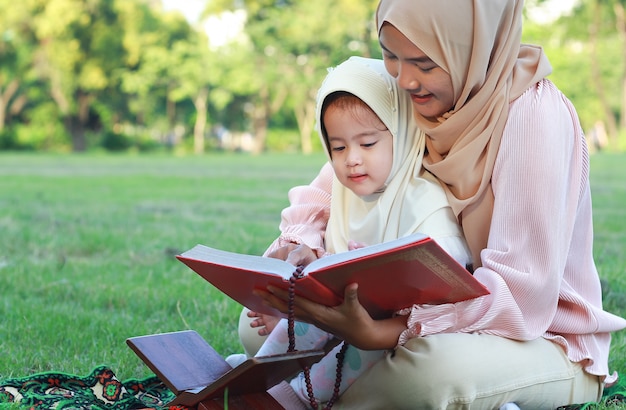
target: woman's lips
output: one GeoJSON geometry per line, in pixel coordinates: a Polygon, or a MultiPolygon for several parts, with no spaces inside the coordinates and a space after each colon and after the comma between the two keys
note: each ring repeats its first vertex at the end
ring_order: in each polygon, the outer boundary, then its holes
{"type": "Polygon", "coordinates": [[[411,98],[414,103],[419,104],[424,104],[428,102],[432,99],[433,95],[432,94],[420,95],[415,94],[411,94],[411,98]]]}

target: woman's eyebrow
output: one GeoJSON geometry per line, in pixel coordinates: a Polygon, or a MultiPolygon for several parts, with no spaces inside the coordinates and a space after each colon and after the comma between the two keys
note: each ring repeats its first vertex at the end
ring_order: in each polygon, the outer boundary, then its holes
{"type": "MultiPolygon", "coordinates": [[[[433,63],[432,59],[425,55],[421,55],[423,56],[405,58],[404,60],[409,62],[416,63],[433,63]]],[[[388,53],[396,55],[381,43],[379,42],[381,48],[388,53]]]]}

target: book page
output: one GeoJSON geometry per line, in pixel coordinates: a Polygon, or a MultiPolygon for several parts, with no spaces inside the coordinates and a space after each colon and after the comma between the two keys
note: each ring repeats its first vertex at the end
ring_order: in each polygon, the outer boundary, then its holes
{"type": "Polygon", "coordinates": [[[334,265],[361,258],[375,254],[384,252],[395,248],[399,248],[412,243],[419,242],[429,239],[427,235],[420,233],[415,233],[402,238],[349,251],[331,255],[316,260],[312,262],[304,269],[303,273],[306,274],[334,265]]]}
{"type": "Polygon", "coordinates": [[[204,261],[215,265],[230,266],[244,270],[264,273],[278,276],[287,280],[291,277],[296,268],[292,265],[282,260],[254,255],[241,254],[217,249],[202,245],[198,245],[193,248],[185,252],[181,255],[182,257],[204,261]]]}

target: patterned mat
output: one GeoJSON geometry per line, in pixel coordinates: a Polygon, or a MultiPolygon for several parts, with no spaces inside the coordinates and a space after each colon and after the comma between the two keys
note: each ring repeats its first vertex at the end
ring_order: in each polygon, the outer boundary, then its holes
{"type": "MultiPolygon", "coordinates": [[[[27,407],[34,410],[52,409],[93,410],[119,410],[142,409],[167,410],[191,410],[183,406],[166,406],[174,397],[173,393],[155,376],[142,379],[131,379],[124,381],[119,381],[112,370],[106,366],[97,366],[87,377],[55,372],[46,372],[24,377],[9,379],[0,382],[0,403],[19,403],[21,407],[27,407]]],[[[612,387],[605,389],[602,404],[610,409],[626,409],[626,381],[620,377],[620,382],[612,387]]],[[[588,403],[560,407],[556,410],[588,410],[600,408],[598,404],[588,403]]]]}
{"type": "Polygon", "coordinates": [[[41,373],[30,376],[5,380],[0,383],[0,403],[20,402],[20,407],[27,407],[31,409],[45,409],[126,410],[130,409],[183,410],[188,408],[177,406],[169,406],[165,405],[175,397],[172,392],[155,376],[142,379],[131,379],[124,381],[119,381],[112,370],[106,366],[97,366],[88,376],[80,376],[62,373],[51,372],[41,373]]]}

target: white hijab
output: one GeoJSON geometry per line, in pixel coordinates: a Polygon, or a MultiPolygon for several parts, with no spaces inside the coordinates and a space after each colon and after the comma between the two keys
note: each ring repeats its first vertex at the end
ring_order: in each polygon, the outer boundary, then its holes
{"type": "Polygon", "coordinates": [[[429,215],[441,208],[449,206],[443,189],[435,179],[421,167],[426,137],[414,122],[412,105],[409,95],[398,88],[397,83],[386,71],[382,60],[352,57],[330,71],[318,92],[316,116],[317,130],[330,158],[330,152],[321,125],[321,112],[324,101],[331,93],[339,91],[348,92],[358,97],[372,109],[393,135],[393,164],[384,192],[366,198],[360,197],[344,186],[334,176],[333,181],[330,217],[326,232],[325,245],[328,252],[335,253],[347,251],[348,240],[353,240],[371,245],[403,237],[416,232],[429,215]]]}

